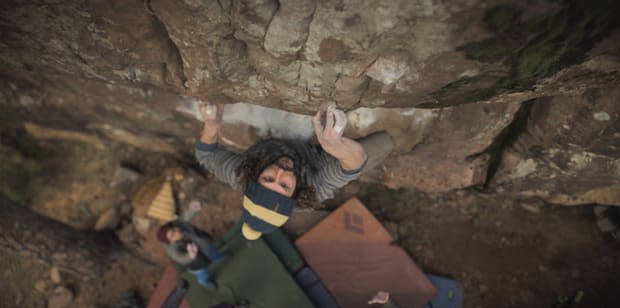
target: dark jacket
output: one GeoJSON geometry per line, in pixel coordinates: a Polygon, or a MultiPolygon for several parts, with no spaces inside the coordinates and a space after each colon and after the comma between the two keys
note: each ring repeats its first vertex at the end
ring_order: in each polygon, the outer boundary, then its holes
{"type": "Polygon", "coordinates": [[[196,228],[190,224],[191,219],[195,216],[196,212],[189,208],[188,207],[178,219],[172,222],[172,225],[179,228],[183,233],[184,237],[180,240],[167,245],[166,250],[168,256],[178,264],[187,267],[191,270],[197,270],[206,267],[211,263],[209,250],[211,246],[211,239],[208,234],[196,228]],[[186,245],[193,242],[198,248],[198,252],[196,258],[192,260],[187,253],[186,245]]]}

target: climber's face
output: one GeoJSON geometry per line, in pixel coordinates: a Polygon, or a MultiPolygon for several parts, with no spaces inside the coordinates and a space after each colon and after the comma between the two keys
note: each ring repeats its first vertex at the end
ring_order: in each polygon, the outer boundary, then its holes
{"type": "Polygon", "coordinates": [[[264,187],[287,197],[292,197],[296,188],[296,177],[293,171],[293,161],[287,157],[282,157],[273,164],[265,168],[259,176],[258,183],[264,187]]]}
{"type": "Polygon", "coordinates": [[[170,243],[172,243],[180,240],[183,238],[183,234],[181,230],[180,229],[176,227],[173,227],[166,231],[166,236],[170,243]]]}

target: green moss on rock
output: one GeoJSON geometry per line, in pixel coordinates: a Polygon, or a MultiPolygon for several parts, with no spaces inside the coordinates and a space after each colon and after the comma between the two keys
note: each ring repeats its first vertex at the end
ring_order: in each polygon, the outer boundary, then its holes
{"type": "Polygon", "coordinates": [[[485,40],[468,44],[456,50],[463,50],[465,53],[467,58],[477,60],[483,62],[495,62],[501,60],[507,56],[510,52],[511,48],[497,38],[493,37],[485,40]]]}
{"type": "Polygon", "coordinates": [[[20,153],[27,157],[37,159],[42,157],[43,150],[42,149],[34,138],[31,137],[24,132],[20,132],[15,141],[15,146],[20,153]]]}
{"type": "Polygon", "coordinates": [[[497,34],[507,34],[515,31],[514,26],[520,23],[520,20],[522,13],[520,10],[513,6],[507,5],[502,5],[489,9],[485,15],[484,22],[487,28],[491,31],[497,34]]]}
{"type": "Polygon", "coordinates": [[[40,185],[43,181],[43,174],[40,166],[35,160],[25,157],[19,151],[0,144],[0,193],[14,201],[23,203],[29,201],[29,196],[28,192],[33,186],[40,185]]]}
{"type": "Polygon", "coordinates": [[[458,49],[464,52],[467,58],[487,63],[496,63],[510,68],[505,77],[498,76],[494,85],[472,90],[472,80],[466,77],[449,84],[432,94],[439,103],[421,107],[440,107],[473,102],[490,98],[501,93],[528,90],[541,79],[548,77],[564,68],[584,60],[588,51],[600,40],[620,26],[620,1],[606,0],[583,1],[582,0],[559,1],[563,8],[554,15],[543,18],[524,21],[521,18],[521,12],[515,7],[503,5],[488,10],[484,18],[487,29],[493,33],[494,37],[464,45],[458,49]]]}
{"type": "Polygon", "coordinates": [[[21,203],[26,203],[30,201],[32,197],[32,193],[39,190],[47,181],[44,169],[40,162],[44,158],[42,148],[38,145],[37,141],[31,137],[22,130],[13,130],[9,131],[0,132],[0,139],[4,143],[0,145],[0,193],[12,200],[21,203]]]}
{"type": "Polygon", "coordinates": [[[512,75],[508,77],[512,80],[512,85],[517,89],[524,89],[532,86],[536,81],[549,76],[566,67],[584,60],[587,53],[597,41],[603,38],[620,25],[620,19],[617,14],[620,13],[620,2],[614,1],[599,0],[586,2],[580,1],[570,1],[568,6],[552,17],[538,23],[543,30],[521,50],[515,55],[512,75]]]}
{"type": "Polygon", "coordinates": [[[485,26],[494,36],[484,40],[467,44],[456,49],[463,50],[467,58],[483,62],[491,63],[495,62],[502,61],[515,52],[513,51],[523,44],[525,36],[523,24],[520,20],[522,12],[517,8],[509,5],[503,5],[489,9],[486,13],[484,19],[485,26]]]}

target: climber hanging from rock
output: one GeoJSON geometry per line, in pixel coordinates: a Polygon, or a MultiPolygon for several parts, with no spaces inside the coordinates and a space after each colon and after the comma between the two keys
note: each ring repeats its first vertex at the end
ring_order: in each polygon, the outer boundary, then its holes
{"type": "Polygon", "coordinates": [[[332,105],[323,105],[312,119],[318,144],[300,140],[282,139],[267,139],[258,142],[241,154],[235,154],[218,147],[217,140],[224,110],[223,105],[212,105],[204,104],[199,107],[205,125],[200,138],[196,145],[196,157],[200,164],[222,181],[244,192],[242,233],[249,240],[257,239],[264,233],[269,233],[281,226],[288,220],[295,206],[304,207],[319,207],[321,202],[334,196],[334,191],[359,177],[365,169],[375,165],[383,160],[392,150],[393,144],[389,135],[385,133],[377,133],[357,141],[343,136],[347,121],[345,113],[332,105]]]}

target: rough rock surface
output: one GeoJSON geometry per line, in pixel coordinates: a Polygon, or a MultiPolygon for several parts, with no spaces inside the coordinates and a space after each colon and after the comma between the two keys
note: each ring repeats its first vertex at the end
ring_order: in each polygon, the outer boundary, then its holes
{"type": "MultiPolygon", "coordinates": [[[[347,134],[357,138],[381,129],[390,132],[397,149],[373,179],[392,187],[439,193],[472,186],[519,197],[539,197],[558,204],[602,203],[620,206],[618,161],[619,113],[617,105],[620,53],[617,15],[620,2],[614,1],[483,1],[321,1],[303,0],[145,1],[134,0],[113,2],[99,1],[38,2],[4,1],[0,6],[0,75],[0,125],[6,130],[24,126],[37,138],[81,140],[102,148],[111,140],[150,152],[168,153],[184,161],[191,161],[192,146],[201,123],[176,111],[188,101],[255,104],[297,114],[275,121],[270,115],[258,122],[250,109],[229,116],[221,142],[241,150],[258,138],[286,133],[291,120],[312,114],[324,101],[332,101],[348,112],[350,124],[347,134]]],[[[103,201],[69,197],[63,199],[38,197],[43,211],[64,202],[99,204],[103,201]]],[[[86,191],[90,183],[76,179],[72,192],[86,191]]],[[[95,223],[76,219],[73,224],[84,229],[95,223]]],[[[96,206],[87,210],[100,214],[108,208],[96,206]]],[[[94,193],[105,197],[105,190],[94,193]]]]}
{"type": "Polygon", "coordinates": [[[385,180],[387,185],[393,188],[405,187],[430,192],[438,192],[484,184],[486,180],[486,173],[489,166],[490,154],[486,151],[493,143],[495,136],[499,135],[512,121],[521,104],[521,103],[492,104],[481,103],[464,105],[441,110],[440,114],[433,128],[424,138],[424,143],[418,145],[411,151],[387,163],[387,170],[385,180]],[[474,124],[471,119],[478,119],[474,124]],[[469,129],[459,129],[465,126],[469,129]]]}
{"type": "Polygon", "coordinates": [[[613,13],[617,6],[613,1],[598,1],[585,12],[580,1],[570,1],[560,4],[549,1],[503,1],[494,5],[481,1],[459,1],[448,3],[440,1],[340,1],[332,2],[305,0],[287,1],[156,1],[143,2],[134,0],[110,5],[105,1],[73,2],[49,4],[6,1],[3,5],[3,32],[8,37],[0,48],[5,70],[23,73],[31,78],[50,80],[50,74],[69,74],[116,84],[143,85],[148,84],[200,98],[248,102],[308,112],[320,101],[335,100],[343,107],[365,106],[408,107],[423,104],[430,106],[452,105],[526,88],[538,80],[582,59],[587,51],[617,26],[613,13]],[[567,19],[580,21],[567,23],[567,19]]]}
{"type": "Polygon", "coordinates": [[[529,112],[523,132],[506,151],[503,156],[493,183],[520,196],[537,196],[548,200],[553,203],[572,205],[589,203],[608,204],[620,204],[620,185],[618,181],[620,174],[620,107],[620,88],[616,87],[609,88],[589,89],[580,95],[562,96],[543,98],[528,103],[529,112]]]}

